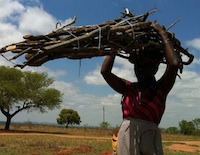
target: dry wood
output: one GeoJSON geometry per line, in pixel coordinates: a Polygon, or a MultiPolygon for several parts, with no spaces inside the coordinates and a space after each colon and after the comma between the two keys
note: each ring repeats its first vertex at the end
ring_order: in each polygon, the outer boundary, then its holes
{"type": "MultiPolygon", "coordinates": [[[[135,49],[145,47],[146,49],[155,48],[159,49],[162,52],[164,49],[163,45],[162,40],[154,29],[150,26],[152,22],[146,20],[148,16],[156,11],[156,9],[150,11],[144,14],[137,16],[133,14],[127,9],[125,9],[125,13],[122,13],[122,16],[116,19],[102,23],[97,25],[75,26],[70,26],[76,22],[76,15],[71,22],[58,28],[47,34],[34,36],[35,35],[27,35],[23,36],[24,41],[8,45],[0,49],[1,55],[6,52],[10,52],[15,55],[11,58],[5,58],[9,60],[13,60],[23,56],[28,60],[21,64],[16,64],[16,66],[22,68],[26,66],[40,66],[47,61],[56,59],[60,58],[79,59],[89,58],[115,54],[123,58],[128,59],[131,52],[135,49]]],[[[169,32],[169,29],[177,23],[177,21],[168,27],[167,29],[163,26],[172,42],[176,53],[177,53],[180,64],[179,70],[181,73],[184,65],[189,65],[193,60],[193,55],[188,52],[188,49],[183,48],[180,42],[173,33],[169,32]],[[188,56],[188,61],[184,62],[182,61],[182,55],[188,56]]],[[[166,63],[164,59],[162,63],[166,63]]]]}

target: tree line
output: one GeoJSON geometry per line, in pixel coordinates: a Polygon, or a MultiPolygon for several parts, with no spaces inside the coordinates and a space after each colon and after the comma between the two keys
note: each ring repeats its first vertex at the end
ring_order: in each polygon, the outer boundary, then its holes
{"type": "Polygon", "coordinates": [[[200,137],[200,118],[196,118],[190,121],[187,121],[183,119],[180,123],[179,121],[179,128],[177,127],[171,127],[164,129],[164,132],[167,133],[180,133],[186,135],[199,135],[200,137]]]}

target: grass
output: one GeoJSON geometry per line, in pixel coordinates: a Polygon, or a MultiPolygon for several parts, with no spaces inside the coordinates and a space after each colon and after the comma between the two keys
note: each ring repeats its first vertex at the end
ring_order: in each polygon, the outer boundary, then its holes
{"type": "MultiPolygon", "coordinates": [[[[66,128],[54,126],[44,125],[21,126],[17,125],[13,125],[7,133],[12,132],[17,133],[21,135],[0,135],[0,155],[55,155],[62,151],[66,153],[64,154],[88,155],[88,154],[95,155],[99,155],[102,151],[107,150],[111,152],[112,151],[111,144],[111,139],[113,131],[112,130],[108,130],[96,128],[97,129],[91,128],[66,128]],[[71,138],[62,136],[60,135],[73,136],[79,136],[102,137],[106,137],[105,139],[89,138],[71,138]],[[39,133],[39,135],[31,135],[28,133],[39,133]]],[[[3,130],[3,126],[0,126],[1,127],[3,130]]]]}
{"type": "MultiPolygon", "coordinates": [[[[44,133],[59,134],[74,135],[89,136],[93,136],[102,137],[103,134],[105,138],[106,137],[110,137],[112,135],[113,131],[112,129],[108,130],[109,129],[92,128],[77,128],[71,127],[67,128],[59,126],[43,125],[33,125],[29,126],[25,125],[18,126],[20,125],[12,125],[10,128],[10,130],[18,132],[29,132],[44,133]]],[[[1,130],[1,125],[0,128],[1,130]]],[[[3,125],[2,128],[3,130],[3,125]]]]}
{"type": "Polygon", "coordinates": [[[175,134],[162,134],[162,140],[165,141],[200,141],[200,136],[193,136],[189,135],[175,134]]]}
{"type": "MultiPolygon", "coordinates": [[[[12,125],[9,132],[19,133],[19,135],[0,135],[0,155],[69,155],[67,154],[74,155],[98,155],[102,154],[105,150],[111,153],[112,149],[111,143],[112,130],[105,130],[97,128],[96,129],[82,128],[69,128],[67,129],[62,127],[43,125],[31,125],[20,126],[12,125]],[[98,138],[88,138],[84,137],[80,138],[71,138],[61,135],[74,136],[89,136],[100,137],[98,138]],[[28,133],[36,133],[34,135],[28,133]]],[[[174,144],[185,144],[180,141],[200,141],[200,136],[186,136],[182,135],[162,134],[163,146],[165,155],[195,155],[200,154],[200,152],[190,153],[184,152],[170,151],[164,147],[174,144]],[[178,140],[180,142],[174,142],[178,140]]],[[[0,126],[1,130],[4,126],[0,126]]],[[[0,132],[5,132],[2,130],[0,132]]]]}
{"type": "Polygon", "coordinates": [[[34,135],[5,135],[1,136],[0,149],[0,155],[22,155],[35,154],[40,155],[38,154],[45,155],[54,155],[58,153],[63,149],[67,150],[71,150],[75,153],[76,151],[76,154],[86,154],[89,152],[95,155],[95,154],[99,154],[104,150],[110,150],[110,140],[104,140],[100,141],[96,139],[79,139],[69,138],[59,137],[48,135],[49,136],[41,135],[38,136],[34,135]]]}

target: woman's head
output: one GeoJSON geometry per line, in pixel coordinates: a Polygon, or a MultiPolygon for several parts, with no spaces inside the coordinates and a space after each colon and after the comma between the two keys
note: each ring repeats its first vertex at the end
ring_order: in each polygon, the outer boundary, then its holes
{"type": "Polygon", "coordinates": [[[151,77],[154,77],[158,70],[159,65],[160,63],[163,59],[163,53],[162,55],[161,51],[155,50],[144,50],[138,49],[134,51],[130,57],[130,62],[134,63],[134,67],[136,76],[138,79],[138,80],[142,80],[147,79],[151,77]]]}
{"type": "Polygon", "coordinates": [[[134,64],[137,63],[145,63],[154,64],[162,62],[164,57],[164,52],[158,49],[146,48],[143,48],[139,49],[135,49],[131,52],[129,57],[129,61],[134,64]]]}
{"type": "Polygon", "coordinates": [[[140,81],[152,78],[153,77],[154,77],[158,70],[159,64],[149,64],[143,63],[145,64],[139,64],[135,63],[134,66],[135,74],[139,81],[140,81]]]}

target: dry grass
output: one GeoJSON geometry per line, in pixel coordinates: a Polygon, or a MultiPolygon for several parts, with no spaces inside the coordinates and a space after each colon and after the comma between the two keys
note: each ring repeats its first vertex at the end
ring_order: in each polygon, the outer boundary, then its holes
{"type": "Polygon", "coordinates": [[[162,140],[165,141],[200,141],[200,136],[193,136],[189,135],[175,134],[162,134],[162,140]]]}
{"type": "MultiPolygon", "coordinates": [[[[74,135],[87,136],[91,136],[102,137],[102,134],[105,137],[111,137],[113,132],[113,129],[109,129],[93,128],[85,128],[87,127],[79,128],[71,127],[67,128],[59,126],[45,125],[18,125],[14,124],[16,125],[11,125],[10,129],[13,133],[13,131],[18,132],[29,132],[44,133],[57,134],[74,135]]],[[[0,129],[3,129],[4,127],[5,126],[0,126],[0,129]]]]}
{"type": "MultiPolygon", "coordinates": [[[[105,154],[110,155],[112,150],[111,141],[113,130],[108,130],[96,128],[69,128],[67,129],[62,127],[46,125],[26,125],[24,126],[15,124],[10,127],[11,131],[7,131],[5,135],[5,131],[1,130],[0,131],[4,133],[0,135],[0,155],[68,155],[66,154],[74,155],[72,154],[81,155],[103,155],[105,154]],[[71,136],[79,136],[79,138],[74,138],[71,136]],[[86,136],[94,137],[92,138],[86,138],[86,136]],[[18,134],[14,134],[8,134],[13,132],[18,134]],[[29,134],[33,132],[35,134],[29,134]],[[98,137],[100,138],[93,138],[98,137]]],[[[200,137],[196,136],[173,135],[171,134],[162,134],[163,144],[164,147],[177,143],[174,141],[200,141],[200,137]]],[[[171,151],[164,148],[165,155],[187,155],[187,152],[183,152],[171,151]]],[[[195,155],[199,153],[199,152],[195,153],[188,153],[191,155],[195,155]]],[[[4,128],[4,126],[0,126],[0,130],[4,128]]]]}
{"type": "Polygon", "coordinates": [[[59,137],[51,135],[1,135],[0,148],[0,155],[49,155],[53,155],[57,154],[63,150],[63,149],[72,151],[77,154],[86,154],[89,152],[93,154],[99,154],[104,150],[111,150],[110,146],[111,142],[110,140],[106,140],[100,141],[96,139],[84,139],[73,138],[59,137]]]}

